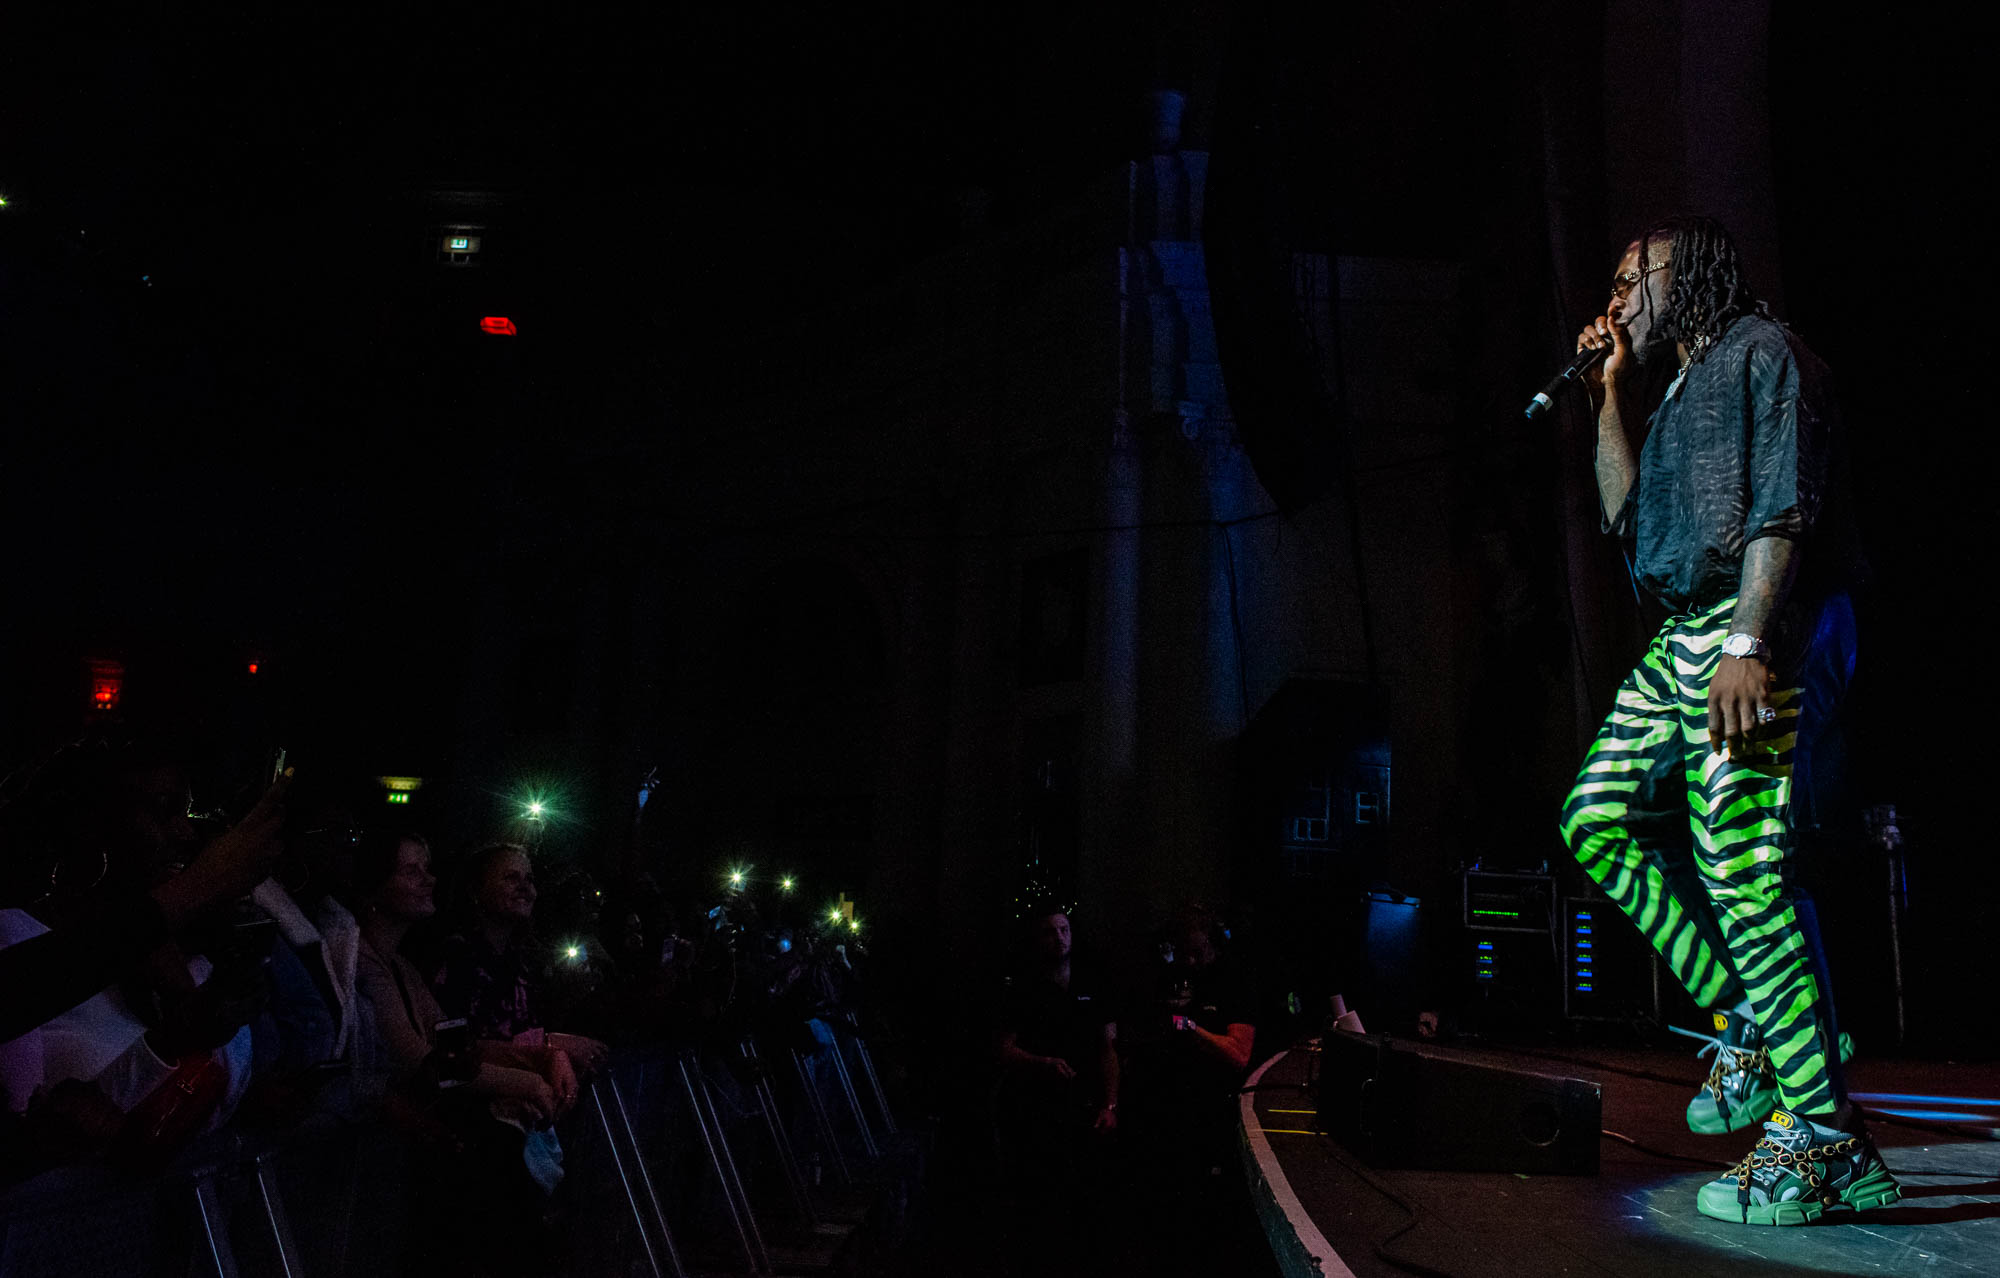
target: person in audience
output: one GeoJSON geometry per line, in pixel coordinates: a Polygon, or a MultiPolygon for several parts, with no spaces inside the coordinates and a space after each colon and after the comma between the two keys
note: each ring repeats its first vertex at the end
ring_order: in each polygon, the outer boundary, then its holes
{"type": "Polygon", "coordinates": [[[447,1076],[465,1068],[462,1063],[437,1057],[439,1026],[448,1019],[419,970],[399,951],[412,926],[434,914],[436,879],[430,870],[429,844],[412,834],[366,834],[356,850],[351,896],[358,925],[356,995],[362,1017],[357,1023],[356,1067],[399,1083],[464,1081],[470,1093],[507,1101],[506,1110],[542,1125],[557,1116],[573,1098],[574,1079],[549,1060],[494,1050],[474,1051],[469,1038],[462,1054],[472,1058],[470,1077],[460,1080],[447,1076]]]}
{"type": "Polygon", "coordinates": [[[272,969],[277,992],[273,1002],[283,1050],[277,1067],[286,1073],[345,1059],[354,1034],[356,965],[358,960],[359,928],[354,916],[336,898],[337,887],[351,874],[354,854],[363,833],[351,810],[330,795],[309,789],[291,793],[292,828],[278,867],[250,893],[258,909],[276,923],[286,953],[297,962],[272,969]]]}
{"type": "MultiPolygon", "coordinates": [[[[53,954],[74,953],[75,937],[102,936],[109,920],[137,919],[141,940],[112,940],[115,968],[84,954],[76,973],[55,974],[56,997],[24,991],[19,1002],[37,1011],[62,1008],[0,1044],[0,1094],[6,1110],[76,1138],[62,1148],[45,1150],[51,1162],[86,1156],[115,1132],[123,1156],[136,1165],[162,1164],[186,1140],[227,1120],[245,1093],[253,1070],[250,1024],[266,1001],[270,938],[217,907],[271,860],[284,817],[282,780],[234,828],[197,853],[187,778],[172,757],[145,744],[95,745],[62,762],[37,828],[51,854],[46,890],[26,907],[0,911],[0,952],[41,944],[13,974],[32,980],[53,954]],[[78,988],[111,972],[119,977],[73,1003],[78,988]]],[[[15,1028],[32,1019],[14,1007],[15,1028]]]]}
{"type": "Polygon", "coordinates": [[[428,844],[417,836],[394,832],[365,834],[356,850],[350,898],[358,924],[356,1069],[382,1081],[389,1114],[429,1140],[418,1145],[420,1182],[435,1188],[434,1215],[412,1219],[408,1246],[412,1272],[536,1274],[548,1271],[547,1182],[532,1175],[526,1157],[533,1133],[542,1132],[575,1101],[576,1080],[563,1052],[465,1039],[465,1025],[448,1020],[421,974],[400,950],[412,927],[437,911],[428,844]]]}
{"type": "Polygon", "coordinates": [[[533,865],[526,849],[518,844],[496,843],[477,849],[463,867],[459,926],[445,940],[439,960],[432,967],[432,988],[441,1007],[451,1016],[467,1019],[475,1040],[557,1049],[574,1075],[586,1077],[600,1066],[609,1049],[603,1042],[580,1035],[547,1033],[531,978],[530,928],[538,895],[533,865]]]}
{"type": "MultiPolygon", "coordinates": [[[[103,890],[34,916],[44,930],[0,950],[0,1043],[6,1043],[56,1017],[131,973],[147,956],[214,905],[238,897],[271,869],[282,847],[277,836],[286,818],[284,779],[235,826],[206,845],[181,872],[149,886],[127,881],[102,883],[103,890]]],[[[0,828],[0,856],[10,867],[39,862],[35,852],[45,849],[58,852],[32,891],[16,891],[6,905],[59,905],[47,897],[51,879],[63,880],[64,850],[49,845],[71,843],[66,852],[94,859],[82,846],[95,840],[66,838],[64,832],[83,822],[74,804],[54,802],[31,788],[8,803],[0,828]]]]}

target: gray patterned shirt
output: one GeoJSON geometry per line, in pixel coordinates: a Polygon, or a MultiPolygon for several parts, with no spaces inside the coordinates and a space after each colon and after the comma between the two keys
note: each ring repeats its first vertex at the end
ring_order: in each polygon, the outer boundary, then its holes
{"type": "Polygon", "coordinates": [[[1631,492],[1606,529],[1634,542],[1634,570],[1639,584],[1679,612],[1706,608],[1738,592],[1747,544],[1761,537],[1780,536],[1816,547],[1801,557],[1804,576],[1794,587],[1794,603],[1803,604],[1841,583],[1850,547],[1829,545],[1822,554],[1815,534],[1833,466],[1830,455],[1838,422],[1826,367],[1787,328],[1753,314],[1735,320],[1703,358],[1687,366],[1652,415],[1631,492]]]}

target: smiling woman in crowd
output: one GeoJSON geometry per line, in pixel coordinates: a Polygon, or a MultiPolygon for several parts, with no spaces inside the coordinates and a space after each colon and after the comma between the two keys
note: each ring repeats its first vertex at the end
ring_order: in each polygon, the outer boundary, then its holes
{"type": "Polygon", "coordinates": [[[476,850],[463,868],[460,924],[445,942],[433,971],[432,988],[446,1015],[466,1018],[475,1041],[511,1044],[520,1049],[550,1049],[562,1058],[552,1077],[568,1072],[568,1098],[574,1100],[576,1078],[593,1072],[608,1050],[603,1043],[579,1035],[547,1033],[530,975],[533,963],[530,929],[538,896],[534,870],[527,850],[518,844],[494,843],[476,850]]]}
{"type": "Polygon", "coordinates": [[[452,1042],[451,1023],[415,966],[400,951],[412,927],[436,913],[435,884],[427,842],[412,835],[371,833],[362,839],[355,858],[353,904],[361,935],[356,985],[366,1027],[356,1045],[358,1068],[392,1080],[395,1097],[414,1098],[423,1113],[417,1130],[445,1131],[459,1149],[440,1149],[434,1142],[419,1154],[434,1161],[420,1176],[437,1191],[432,1231],[417,1230],[410,1245],[436,1266],[475,1263],[483,1273],[540,1273],[547,1240],[535,1225],[544,1210],[546,1188],[531,1176],[522,1156],[529,1132],[542,1132],[575,1101],[576,1080],[561,1052],[495,1042],[452,1042]],[[481,1224],[496,1217],[515,1220],[520,1228],[503,1238],[481,1224]]]}

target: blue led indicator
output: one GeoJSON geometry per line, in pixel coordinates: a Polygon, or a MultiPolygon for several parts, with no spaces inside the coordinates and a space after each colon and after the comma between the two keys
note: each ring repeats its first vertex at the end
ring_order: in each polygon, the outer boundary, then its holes
{"type": "Polygon", "coordinates": [[[1577,927],[1576,932],[1580,935],[1587,935],[1591,933],[1592,929],[1588,927],[1577,927]]]}
{"type": "Polygon", "coordinates": [[[1593,916],[1589,911],[1579,911],[1575,914],[1575,918],[1580,921],[1584,921],[1591,920],[1593,916]]]}
{"type": "Polygon", "coordinates": [[[1575,989],[1580,992],[1592,992],[1593,986],[1588,983],[1580,983],[1575,986],[1575,989]]]}
{"type": "Polygon", "coordinates": [[[1484,951],[1489,951],[1494,948],[1494,944],[1488,940],[1477,943],[1477,949],[1484,951]]]}

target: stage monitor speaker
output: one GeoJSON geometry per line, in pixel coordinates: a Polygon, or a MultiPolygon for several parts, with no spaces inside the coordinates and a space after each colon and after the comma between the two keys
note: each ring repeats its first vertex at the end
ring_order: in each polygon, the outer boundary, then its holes
{"type": "Polygon", "coordinates": [[[1318,1124],[1363,1160],[1378,1168],[1592,1175],[1598,1171],[1602,1105],[1600,1086],[1584,1080],[1509,1068],[1391,1038],[1328,1031],[1322,1042],[1318,1104],[1318,1124]]]}

